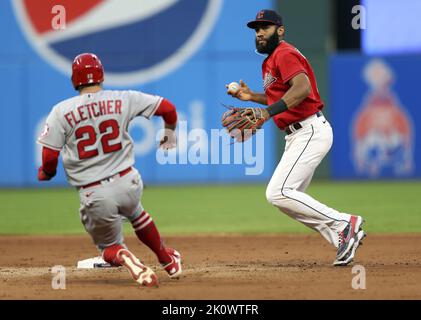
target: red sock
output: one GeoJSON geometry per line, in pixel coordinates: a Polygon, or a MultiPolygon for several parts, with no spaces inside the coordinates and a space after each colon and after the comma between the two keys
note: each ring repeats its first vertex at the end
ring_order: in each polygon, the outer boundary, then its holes
{"type": "Polygon", "coordinates": [[[152,219],[146,211],[143,211],[139,217],[132,221],[132,225],[139,240],[149,247],[156,255],[160,263],[165,264],[170,263],[172,260],[168,253],[166,252],[165,247],[158,231],[152,219]]]}
{"type": "Polygon", "coordinates": [[[120,266],[122,265],[120,261],[117,256],[118,251],[122,249],[125,249],[125,247],[120,244],[115,244],[104,249],[102,255],[104,260],[114,266],[120,266]]]}

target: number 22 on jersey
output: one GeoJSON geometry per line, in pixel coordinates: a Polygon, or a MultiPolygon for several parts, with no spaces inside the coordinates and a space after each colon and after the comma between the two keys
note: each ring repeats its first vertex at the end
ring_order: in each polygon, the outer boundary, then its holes
{"type": "MultiPolygon", "coordinates": [[[[115,143],[112,144],[110,141],[118,138],[120,134],[120,130],[118,122],[113,119],[109,119],[111,120],[106,120],[100,123],[98,127],[100,134],[103,134],[101,138],[101,143],[102,149],[104,154],[111,153],[122,149],[122,145],[121,142],[115,143]]],[[[98,155],[99,153],[98,149],[86,150],[86,148],[95,144],[97,140],[97,135],[96,131],[94,127],[90,125],[79,127],[75,132],[76,139],[80,139],[87,135],[87,137],[81,140],[77,143],[77,147],[79,159],[86,159],[94,157],[98,155]]]]}

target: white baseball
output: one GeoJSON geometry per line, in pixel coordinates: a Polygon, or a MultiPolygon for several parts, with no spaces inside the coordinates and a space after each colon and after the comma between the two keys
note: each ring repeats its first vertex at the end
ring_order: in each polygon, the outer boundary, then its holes
{"type": "Polygon", "coordinates": [[[231,82],[228,86],[228,92],[232,94],[234,94],[240,89],[240,85],[236,82],[231,82]]]}

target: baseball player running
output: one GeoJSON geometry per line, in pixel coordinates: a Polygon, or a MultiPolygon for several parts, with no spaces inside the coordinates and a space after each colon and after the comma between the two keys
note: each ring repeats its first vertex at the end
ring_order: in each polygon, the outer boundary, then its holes
{"type": "MultiPolygon", "coordinates": [[[[228,89],[227,93],[240,100],[250,101],[269,106],[265,108],[234,108],[224,114],[223,123],[229,130],[243,128],[257,129],[271,117],[279,129],[286,131],[286,146],[282,157],[267,187],[266,194],[267,200],[276,207],[291,217],[316,230],[328,241],[338,249],[334,266],[346,265],[352,262],[357,249],[366,233],[362,230],[363,217],[342,213],[321,203],[305,193],[316,168],[330,149],[333,141],[332,128],[322,113],[323,104],[318,92],[315,76],[309,62],[295,47],[283,40],[285,29],[281,17],[273,10],[262,10],[257,13],[256,19],[248,23],[248,27],[255,30],[255,43],[257,52],[268,55],[262,65],[264,93],[253,92],[242,80],[238,91],[228,89]],[[254,116],[256,121],[247,123],[254,116]]],[[[246,140],[237,136],[237,141],[246,140]]]]}
{"type": "Polygon", "coordinates": [[[42,164],[38,172],[38,180],[45,181],[55,177],[60,152],[69,184],[78,188],[80,200],[80,218],[86,230],[102,253],[104,260],[114,266],[125,266],[135,281],[144,286],[158,286],[158,279],[154,272],[140,261],[124,244],[121,221],[124,216],[130,221],[139,240],[149,247],[155,254],[170,278],[178,278],[182,272],[180,253],[173,249],[165,247],[158,231],[151,217],[143,208],[139,200],[142,194],[143,186],[140,174],[134,167],[133,143],[128,133],[129,122],[137,116],[142,116],[148,119],[153,115],[162,117],[165,123],[165,134],[158,147],[166,150],[176,147],[176,139],[174,131],[176,127],[177,117],[175,106],[164,98],[137,91],[119,91],[103,90],[104,72],[103,67],[97,56],[91,53],[77,55],[72,64],[72,82],[79,95],[63,101],[54,106],[46,121],[45,127],[37,142],[43,146],[42,155],[42,164]]]}

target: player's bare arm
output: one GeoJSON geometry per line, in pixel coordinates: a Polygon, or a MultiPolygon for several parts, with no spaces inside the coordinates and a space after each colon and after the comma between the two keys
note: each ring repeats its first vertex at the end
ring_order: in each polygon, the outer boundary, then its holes
{"type": "Polygon", "coordinates": [[[301,103],[305,99],[310,95],[311,91],[311,85],[309,79],[305,73],[300,73],[295,76],[288,82],[291,87],[287,91],[282,97],[282,98],[269,106],[263,111],[263,114],[266,119],[295,107],[301,103]]]}
{"type": "Polygon", "coordinates": [[[305,73],[300,73],[292,78],[289,82],[290,87],[289,89],[282,98],[289,109],[295,107],[300,104],[303,100],[309,96],[311,92],[311,85],[309,79],[305,73]]]}
{"type": "MultiPolygon", "coordinates": [[[[280,100],[274,103],[267,108],[262,110],[262,115],[266,120],[275,115],[288,110],[288,109],[293,108],[300,104],[303,100],[309,96],[311,92],[311,85],[306,73],[299,73],[288,82],[290,86],[289,90],[284,95],[280,100]]],[[[267,98],[266,94],[253,92],[241,79],[240,81],[241,86],[236,92],[228,91],[227,93],[240,100],[248,101],[252,101],[263,105],[267,105],[267,98]]]]}

